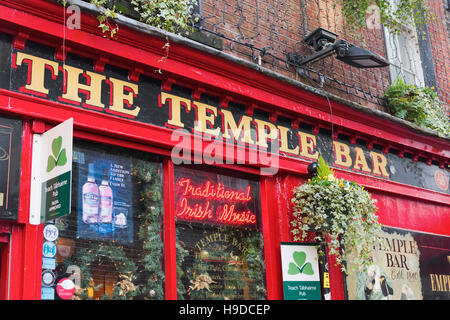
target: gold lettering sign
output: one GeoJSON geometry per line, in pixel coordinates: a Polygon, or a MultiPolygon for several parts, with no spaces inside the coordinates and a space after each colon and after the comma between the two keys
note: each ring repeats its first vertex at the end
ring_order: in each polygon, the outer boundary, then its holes
{"type": "MultiPolygon", "coordinates": [[[[230,110],[162,91],[159,95],[159,101],[147,102],[158,106],[168,113],[168,118],[164,125],[173,129],[181,129],[189,126],[196,133],[226,140],[231,142],[266,151],[277,152],[293,157],[297,157],[313,161],[318,159],[317,136],[300,130],[296,130],[248,115],[241,115],[238,119],[230,110]],[[195,122],[187,124],[184,115],[189,112],[195,108],[195,122]]],[[[141,107],[134,105],[139,93],[138,84],[60,63],[17,51],[13,58],[13,67],[27,65],[27,83],[18,90],[45,98],[49,93],[49,84],[57,78],[60,70],[64,77],[62,94],[58,97],[58,101],[88,108],[132,119],[137,118],[142,111],[141,107]],[[109,105],[105,105],[102,101],[102,93],[109,94],[109,105]],[[45,79],[46,72],[50,71],[51,79],[45,79]],[[109,91],[102,92],[102,88],[109,86],[109,91]]],[[[359,147],[349,145],[343,142],[333,141],[334,159],[333,166],[386,178],[389,178],[387,158],[384,154],[372,151],[366,156],[363,150],[359,147]]]]}

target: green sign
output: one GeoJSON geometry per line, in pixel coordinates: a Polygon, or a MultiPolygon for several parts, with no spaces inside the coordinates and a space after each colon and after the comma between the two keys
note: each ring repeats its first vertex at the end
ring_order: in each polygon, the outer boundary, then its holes
{"type": "Polygon", "coordinates": [[[30,214],[30,224],[38,224],[69,214],[71,209],[71,188],[72,166],[73,128],[73,120],[70,119],[42,134],[35,134],[33,138],[32,177],[30,214]]]}
{"type": "Polygon", "coordinates": [[[284,298],[286,300],[321,300],[320,276],[318,263],[317,244],[287,243],[281,243],[281,253],[283,282],[284,298]]]}
{"type": "Polygon", "coordinates": [[[41,220],[48,221],[62,216],[66,214],[70,213],[71,191],[71,171],[69,171],[42,183],[41,197],[41,220]]]}

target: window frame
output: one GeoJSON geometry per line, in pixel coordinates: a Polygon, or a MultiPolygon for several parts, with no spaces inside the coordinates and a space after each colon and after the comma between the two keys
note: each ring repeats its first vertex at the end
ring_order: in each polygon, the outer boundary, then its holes
{"type": "MultiPolygon", "coordinates": [[[[406,83],[412,84],[419,86],[424,86],[425,81],[420,49],[417,29],[412,20],[407,23],[403,23],[399,27],[401,30],[400,34],[396,34],[390,31],[387,27],[383,26],[385,42],[390,71],[391,81],[392,82],[400,75],[406,83]],[[404,46],[408,49],[406,53],[409,59],[407,63],[412,67],[408,70],[405,66],[406,63],[401,53],[402,47],[400,46],[399,37],[403,37],[408,44],[404,46]],[[407,77],[405,77],[405,73],[413,77],[413,83],[411,83],[407,77]]],[[[389,0],[394,10],[396,10],[397,4],[400,0],[389,0]]]]}

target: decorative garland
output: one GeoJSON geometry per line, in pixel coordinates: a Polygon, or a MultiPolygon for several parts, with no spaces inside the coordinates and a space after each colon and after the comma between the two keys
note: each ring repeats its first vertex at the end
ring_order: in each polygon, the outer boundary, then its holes
{"type": "Polygon", "coordinates": [[[79,249],[72,261],[66,263],[79,265],[81,276],[81,288],[77,290],[75,299],[92,299],[93,282],[91,269],[96,263],[100,264],[106,260],[111,262],[118,274],[119,280],[114,286],[111,296],[104,295],[103,299],[132,299],[136,297],[144,299],[164,299],[164,282],[165,278],[161,263],[161,258],[163,250],[163,243],[161,237],[161,232],[162,206],[160,164],[142,160],[135,160],[131,174],[138,180],[136,184],[141,186],[141,197],[137,200],[144,209],[138,216],[140,223],[137,235],[143,247],[137,250],[137,255],[134,260],[126,256],[125,249],[114,242],[104,242],[90,241],[90,247],[79,249]]]}
{"type": "Polygon", "coordinates": [[[229,262],[221,262],[216,266],[220,269],[221,277],[223,290],[217,295],[210,287],[216,283],[211,276],[211,270],[208,270],[208,266],[212,266],[212,264],[197,260],[189,271],[185,273],[189,283],[189,288],[185,291],[193,300],[204,299],[232,300],[241,298],[241,291],[244,299],[248,299],[257,300],[266,298],[266,291],[264,277],[264,267],[265,269],[264,257],[261,251],[263,246],[262,234],[257,231],[249,229],[233,228],[222,228],[221,226],[219,233],[227,233],[229,239],[239,239],[241,246],[246,250],[234,250],[230,247],[214,249],[214,252],[209,252],[205,250],[199,253],[200,257],[204,256],[207,257],[211,254],[215,257],[221,257],[229,262]]]}
{"type": "Polygon", "coordinates": [[[76,261],[80,268],[80,272],[82,276],[81,281],[81,289],[76,291],[76,299],[90,299],[90,297],[93,280],[91,272],[91,267],[96,263],[101,264],[104,259],[111,261],[118,272],[120,280],[114,286],[113,292],[111,298],[105,295],[103,299],[130,299],[138,294],[140,290],[133,282],[137,268],[133,261],[126,257],[122,247],[116,246],[113,244],[108,244],[95,242],[92,247],[79,250],[76,261]]]}

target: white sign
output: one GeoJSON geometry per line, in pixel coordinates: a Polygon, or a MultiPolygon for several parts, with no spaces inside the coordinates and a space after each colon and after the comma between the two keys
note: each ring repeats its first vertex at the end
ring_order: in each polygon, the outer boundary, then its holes
{"type": "Polygon", "coordinates": [[[54,225],[53,224],[49,224],[45,226],[44,229],[43,234],[44,232],[44,238],[48,241],[54,241],[58,238],[59,234],[58,228],[54,225]]]}
{"type": "Polygon", "coordinates": [[[281,243],[281,255],[284,297],[285,300],[320,300],[321,296],[320,279],[317,244],[299,243],[281,243]]]}
{"type": "Polygon", "coordinates": [[[71,187],[72,165],[73,131],[73,119],[71,118],[66,121],[42,134],[34,134],[33,139],[32,170],[30,216],[30,224],[36,225],[59,217],[70,213],[71,205],[71,187]]]}

